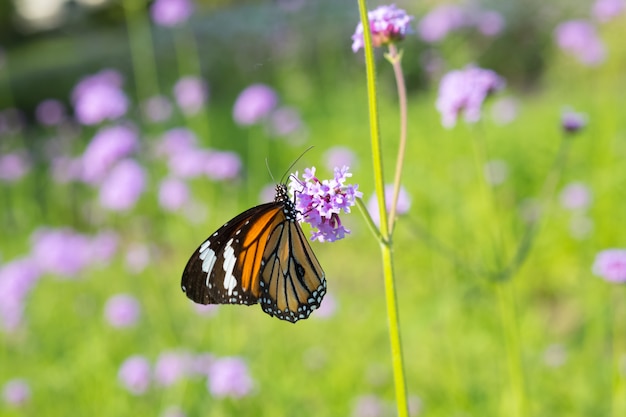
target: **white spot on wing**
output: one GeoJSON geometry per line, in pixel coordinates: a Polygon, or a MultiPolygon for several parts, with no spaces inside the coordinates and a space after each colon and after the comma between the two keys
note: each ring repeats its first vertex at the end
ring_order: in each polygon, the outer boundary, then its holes
{"type": "Polygon", "coordinates": [[[231,296],[236,285],[237,285],[237,281],[232,273],[237,259],[234,253],[234,249],[232,247],[233,239],[231,238],[227,243],[224,252],[224,259],[223,268],[225,272],[224,283],[224,287],[227,291],[229,296],[231,296]]]}

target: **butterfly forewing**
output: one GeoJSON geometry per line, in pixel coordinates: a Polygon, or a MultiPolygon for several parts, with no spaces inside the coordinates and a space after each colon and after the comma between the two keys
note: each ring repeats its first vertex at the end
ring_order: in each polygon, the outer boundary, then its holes
{"type": "Polygon", "coordinates": [[[220,228],[203,243],[189,260],[183,274],[181,286],[187,296],[195,302],[205,304],[239,304],[252,305],[260,301],[264,311],[270,315],[292,322],[306,318],[319,306],[326,291],[326,284],[324,273],[296,219],[296,210],[288,198],[285,185],[279,184],[276,189],[277,193],[275,201],[252,208],[240,214],[220,228]]]}

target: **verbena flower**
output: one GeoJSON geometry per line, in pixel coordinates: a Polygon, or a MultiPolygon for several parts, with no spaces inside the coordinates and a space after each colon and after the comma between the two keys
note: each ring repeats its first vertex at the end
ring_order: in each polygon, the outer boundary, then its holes
{"type": "Polygon", "coordinates": [[[139,148],[139,142],[137,132],[133,127],[126,125],[117,125],[119,126],[106,127],[99,130],[88,145],[85,150],[82,156],[82,180],[88,183],[100,183],[108,173],[115,163],[137,151],[139,148]]]}
{"type": "MultiPolygon", "coordinates": [[[[372,42],[374,47],[378,47],[403,40],[407,33],[411,33],[410,22],[415,18],[407,14],[405,10],[399,9],[393,4],[388,6],[380,6],[372,11],[368,11],[368,16],[370,28],[372,35],[372,42]]],[[[352,49],[355,53],[360,49],[364,47],[363,26],[361,22],[357,25],[355,33],[352,36],[352,49]]]]}
{"type": "Polygon", "coordinates": [[[31,257],[37,264],[42,272],[53,274],[65,278],[75,278],[87,267],[91,264],[92,258],[91,243],[88,237],[68,228],[53,229],[49,228],[40,228],[33,233],[31,238],[32,242],[31,257]]]}
{"type": "Polygon", "coordinates": [[[626,0],[596,0],[592,7],[592,15],[599,21],[604,23],[609,21],[613,19],[623,13],[626,8],[626,0]]]}
{"type": "Polygon", "coordinates": [[[585,184],[578,182],[573,182],[566,185],[560,194],[560,200],[562,207],[571,210],[584,210],[590,206],[592,198],[589,188],[585,184]]]}
{"type": "Polygon", "coordinates": [[[165,210],[173,212],[179,210],[187,204],[190,198],[189,188],[185,182],[176,178],[167,178],[160,183],[158,197],[160,206],[165,210]]]}
{"type": "Polygon", "coordinates": [[[195,134],[190,130],[186,128],[174,128],[165,132],[158,143],[156,149],[157,156],[164,157],[168,157],[175,154],[192,149],[195,149],[197,144],[197,139],[195,134]]]}
{"type": "Polygon", "coordinates": [[[585,20],[573,20],[562,23],[558,25],[554,32],[557,44],[563,50],[575,56],[580,63],[590,66],[596,66],[604,62],[606,55],[605,47],[594,26],[589,22],[585,20]]]}
{"type": "Polygon", "coordinates": [[[270,87],[263,84],[253,84],[242,91],[236,99],[233,110],[233,117],[236,123],[242,126],[247,126],[256,124],[268,117],[278,104],[278,94],[270,87]]]}
{"type": "Polygon", "coordinates": [[[568,133],[575,133],[585,127],[587,123],[587,115],[582,113],[577,112],[570,110],[564,110],[561,116],[561,125],[564,131],[568,133]]]}
{"type": "Polygon", "coordinates": [[[17,379],[12,379],[5,383],[2,389],[2,395],[4,402],[8,405],[13,407],[17,407],[22,406],[29,402],[31,395],[31,391],[30,386],[26,380],[19,378],[15,378],[17,379]]]}
{"type": "Polygon", "coordinates": [[[107,209],[115,211],[126,211],[133,208],[146,187],[146,175],[144,170],[139,163],[131,159],[127,159],[121,161],[115,165],[100,186],[99,199],[101,206],[107,209]]]}
{"type": "MultiPolygon", "coordinates": [[[[410,197],[405,188],[401,186],[399,191],[398,200],[396,208],[396,214],[399,215],[405,214],[410,209],[411,203],[410,197]]],[[[372,195],[369,200],[367,205],[369,214],[376,225],[380,225],[380,213],[378,203],[378,199],[376,195],[372,195]]],[[[391,209],[391,205],[393,196],[393,191],[394,187],[392,183],[385,186],[385,201],[387,213],[391,209]]]]}
{"type": "Polygon", "coordinates": [[[26,153],[21,151],[0,155],[0,181],[10,183],[15,182],[22,178],[29,172],[32,165],[30,159],[26,153]]]}
{"type": "Polygon", "coordinates": [[[72,92],[72,100],[74,108],[75,116],[79,123],[87,125],[92,125],[97,124],[105,120],[114,120],[126,114],[129,106],[129,100],[121,89],[122,81],[121,74],[113,70],[104,70],[94,75],[88,76],[82,79],[74,88],[72,92]]]}
{"type": "Polygon", "coordinates": [[[440,81],[439,92],[436,104],[437,110],[441,113],[443,126],[447,128],[454,127],[460,114],[463,113],[465,121],[469,123],[474,123],[480,120],[483,101],[492,93],[503,88],[505,84],[504,80],[493,71],[470,65],[464,69],[452,71],[446,74],[440,81]]]}
{"type": "Polygon", "coordinates": [[[194,8],[191,0],[156,0],[151,4],[150,13],[153,21],[161,26],[170,27],[176,26],[187,21],[193,12],[194,8]]]}
{"type": "Polygon", "coordinates": [[[38,122],[45,126],[55,126],[60,124],[66,119],[65,105],[57,99],[46,99],[38,104],[35,110],[35,115],[38,122]]]}
{"type": "Polygon", "coordinates": [[[602,251],[597,254],[592,268],[594,274],[610,282],[622,283],[626,282],[626,249],[608,249],[602,251]]]}
{"type": "Polygon", "coordinates": [[[188,115],[193,115],[197,113],[202,109],[208,98],[208,87],[206,82],[200,78],[193,76],[185,76],[177,81],[174,87],[174,93],[175,99],[182,112],[188,115]]]}
{"type": "Polygon", "coordinates": [[[246,396],[252,391],[254,384],[252,379],[249,374],[247,365],[243,360],[237,357],[226,357],[215,359],[209,369],[208,388],[212,395],[218,398],[225,397],[240,398],[246,396]]]}
{"type": "Polygon", "coordinates": [[[135,355],[126,359],[122,364],[118,372],[118,378],[121,384],[131,393],[135,395],[139,395],[145,393],[150,385],[151,375],[151,367],[149,361],[144,357],[140,355],[135,355]]]}
{"type": "Polygon", "coordinates": [[[418,31],[420,38],[426,42],[432,43],[437,42],[442,40],[451,32],[464,27],[469,26],[471,22],[465,9],[456,5],[446,4],[435,7],[424,16],[420,21],[418,25],[418,31]]]}
{"type": "Polygon", "coordinates": [[[188,352],[180,351],[165,351],[160,354],[155,363],[154,378],[157,384],[161,386],[167,387],[172,385],[188,374],[192,359],[188,352]]]}
{"type": "Polygon", "coordinates": [[[25,299],[38,281],[41,275],[41,271],[39,267],[30,257],[25,258],[15,259],[0,266],[0,329],[7,331],[12,331],[17,329],[22,323],[25,299]]]}
{"type": "Polygon", "coordinates": [[[222,151],[212,150],[214,151],[209,151],[205,161],[204,172],[208,178],[215,180],[228,180],[236,178],[239,174],[242,167],[242,163],[241,159],[237,153],[228,151],[222,151]]]}
{"type": "Polygon", "coordinates": [[[141,314],[141,307],[137,299],[131,295],[127,294],[117,294],[108,299],[105,305],[104,315],[108,323],[115,328],[123,328],[135,326],[141,314]]]}
{"type": "Polygon", "coordinates": [[[297,172],[291,176],[289,186],[290,192],[296,196],[296,208],[299,212],[298,219],[309,223],[313,229],[311,240],[317,240],[321,242],[340,240],[350,231],[343,226],[339,217],[340,212],[349,213],[350,207],[356,205],[356,198],[362,197],[362,193],[358,189],[358,185],[345,184],[347,178],[352,176],[346,165],[341,168],[334,168],[334,179],[320,181],[315,175],[315,167],[305,169],[301,181],[297,172]]]}

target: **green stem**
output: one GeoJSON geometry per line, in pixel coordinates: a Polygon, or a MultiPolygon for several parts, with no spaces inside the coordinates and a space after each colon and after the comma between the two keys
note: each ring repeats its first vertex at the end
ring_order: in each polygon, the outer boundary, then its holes
{"type": "Polygon", "coordinates": [[[378,199],[380,218],[380,232],[379,239],[383,264],[383,269],[389,331],[397,410],[399,417],[408,417],[408,406],[402,350],[396,292],[395,288],[392,249],[392,245],[384,194],[384,184],[382,154],[381,150],[376,90],[376,80],[373,48],[367,8],[365,0],[358,0],[361,21],[363,26],[367,85],[371,141],[376,195],[378,199]]]}
{"type": "Polygon", "coordinates": [[[391,208],[389,214],[389,226],[390,233],[393,233],[394,224],[396,219],[397,207],[400,189],[404,158],[406,151],[407,129],[407,98],[405,82],[401,65],[402,53],[398,51],[394,44],[389,44],[389,52],[386,56],[391,63],[393,68],[397,86],[400,114],[400,138],[393,185],[393,195],[391,203],[391,208]]]}
{"type": "Polygon", "coordinates": [[[623,330],[626,322],[624,319],[624,294],[625,288],[620,285],[615,285],[612,292],[612,303],[613,308],[612,327],[612,346],[613,366],[612,389],[612,394],[611,415],[615,417],[626,415],[626,378],[623,371],[623,359],[626,352],[626,347],[624,343],[624,335],[623,330]]]}

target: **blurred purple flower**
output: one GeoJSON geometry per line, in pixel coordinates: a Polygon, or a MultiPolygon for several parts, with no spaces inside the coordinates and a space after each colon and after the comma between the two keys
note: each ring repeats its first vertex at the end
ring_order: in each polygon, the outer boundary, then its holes
{"type": "Polygon", "coordinates": [[[353,410],[351,416],[354,417],[382,417],[384,414],[384,407],[382,402],[377,396],[373,395],[362,395],[364,396],[357,397],[354,403],[353,410]]]}
{"type": "Polygon", "coordinates": [[[247,366],[242,359],[235,357],[224,357],[214,361],[209,370],[208,388],[212,395],[218,398],[225,397],[240,398],[249,394],[253,388],[253,381],[249,375],[247,366]]]}
{"type": "Polygon", "coordinates": [[[13,260],[5,264],[0,266],[0,328],[9,331],[16,330],[21,324],[23,315],[25,299],[40,278],[41,273],[40,269],[32,259],[28,258],[22,258],[13,260]]]}
{"type": "Polygon", "coordinates": [[[320,306],[316,311],[316,313],[314,317],[318,318],[325,319],[332,317],[335,313],[337,309],[337,303],[335,297],[331,294],[327,293],[324,298],[320,306]]]}
{"type": "MultiPolygon", "coordinates": [[[[372,41],[373,47],[378,47],[403,40],[406,34],[413,32],[409,23],[415,18],[407,14],[405,10],[399,9],[394,5],[386,6],[382,5],[371,11],[368,11],[368,16],[370,28],[372,35],[372,41]]],[[[352,37],[352,49],[355,53],[360,49],[364,47],[364,40],[363,36],[364,32],[362,22],[359,22],[352,37]]]]}
{"type": "Polygon", "coordinates": [[[622,283],[626,281],[626,249],[608,249],[602,251],[597,254],[592,268],[594,274],[601,277],[610,282],[622,283]]]}
{"type": "MultiPolygon", "coordinates": [[[[396,210],[397,215],[402,215],[409,211],[411,204],[410,196],[404,187],[402,185],[400,188],[396,210]]],[[[375,194],[372,194],[367,204],[369,214],[376,225],[380,226],[380,215],[378,203],[378,199],[375,194]]],[[[385,187],[385,201],[387,213],[391,208],[391,201],[393,197],[393,184],[387,184],[385,187]]]]}
{"type": "Polygon", "coordinates": [[[227,180],[236,178],[241,171],[242,163],[239,155],[234,152],[224,151],[210,151],[207,156],[205,163],[204,172],[210,179],[217,180],[227,180]]]}
{"type": "Polygon", "coordinates": [[[116,119],[126,114],[129,104],[128,99],[121,89],[122,81],[121,75],[117,72],[113,70],[104,70],[96,74],[83,78],[74,88],[72,92],[72,100],[76,118],[81,124],[90,125],[96,124],[106,120],[111,120],[116,119]]]}
{"type": "Polygon", "coordinates": [[[142,105],[142,109],[144,114],[146,118],[152,122],[161,122],[165,121],[169,119],[172,113],[172,106],[170,102],[166,97],[162,96],[153,96],[145,101],[142,105]]]}
{"type": "Polygon", "coordinates": [[[585,20],[572,20],[559,24],[554,32],[557,44],[563,50],[575,56],[579,62],[589,66],[596,66],[604,62],[606,54],[605,48],[603,42],[599,37],[595,28],[592,24],[585,20]]]}
{"type": "Polygon", "coordinates": [[[8,405],[12,407],[17,407],[25,405],[30,400],[31,396],[31,391],[30,386],[26,380],[15,378],[17,379],[12,379],[5,383],[2,390],[2,395],[4,402],[8,405]]]}
{"type": "Polygon", "coordinates": [[[578,182],[572,182],[563,189],[560,195],[560,202],[563,207],[570,210],[579,210],[588,208],[591,202],[591,193],[589,189],[585,184],[578,182]]]}
{"type": "Polygon", "coordinates": [[[451,32],[464,27],[469,26],[471,22],[466,12],[462,7],[454,5],[440,5],[433,9],[421,19],[418,25],[418,31],[420,38],[426,42],[432,43],[437,42],[442,40],[451,32]]]}
{"type": "Polygon", "coordinates": [[[31,163],[30,159],[25,152],[17,151],[19,152],[9,153],[0,156],[0,181],[6,182],[8,183],[15,182],[25,176],[29,171],[31,167],[31,163]]]}
{"type": "Polygon", "coordinates": [[[219,308],[219,306],[215,304],[205,304],[207,305],[202,304],[192,303],[194,308],[195,312],[202,316],[210,317],[215,315],[217,312],[219,308]]]}
{"type": "Polygon", "coordinates": [[[160,183],[158,197],[160,206],[165,210],[173,212],[179,210],[188,203],[190,196],[189,188],[184,181],[174,178],[167,178],[160,183]]]}
{"type": "Polygon", "coordinates": [[[73,158],[61,156],[52,158],[51,162],[52,166],[51,169],[53,178],[55,182],[62,184],[82,179],[83,169],[83,161],[82,157],[73,158]]]}
{"type": "Polygon", "coordinates": [[[109,174],[101,184],[99,198],[102,207],[115,211],[125,211],[133,208],[146,186],[146,176],[144,170],[139,163],[131,159],[127,159],[119,162],[112,168],[109,174]]]}
{"type": "Polygon", "coordinates": [[[195,178],[206,173],[209,166],[209,161],[212,157],[211,153],[213,152],[204,149],[194,148],[189,148],[170,155],[168,162],[168,167],[172,175],[179,178],[195,178]]]}
{"type": "Polygon", "coordinates": [[[270,120],[270,130],[272,135],[279,136],[288,136],[293,134],[302,128],[303,123],[299,113],[295,108],[287,107],[281,107],[271,113],[270,120]]]}
{"type": "Polygon", "coordinates": [[[160,386],[167,387],[172,385],[188,374],[191,362],[191,357],[188,353],[179,351],[168,351],[160,354],[155,364],[154,377],[155,380],[160,386]]]}
{"type": "MultiPolygon", "coordinates": [[[[214,355],[210,353],[206,352],[201,353],[197,354],[191,358],[190,373],[201,376],[208,376],[210,372],[211,367],[214,363],[216,359],[214,355]]],[[[210,305],[214,307],[219,307],[216,305],[210,305]]],[[[199,303],[194,305],[199,306],[199,303]]]]}
{"type": "Polygon", "coordinates": [[[561,116],[561,125],[564,131],[568,133],[575,133],[585,127],[587,123],[587,115],[583,113],[579,113],[568,109],[563,112],[561,116]]]}
{"type": "Polygon", "coordinates": [[[166,408],[160,415],[160,417],[186,417],[186,415],[182,408],[180,406],[172,405],[166,408]]]}
{"type": "Polygon", "coordinates": [[[477,12],[473,18],[474,24],[479,31],[481,33],[486,36],[490,36],[491,37],[497,35],[504,29],[505,25],[505,21],[503,16],[499,13],[495,11],[490,10],[486,10],[477,12]]]}
{"type": "Polygon", "coordinates": [[[596,0],[592,7],[592,15],[599,21],[604,23],[609,21],[618,16],[622,13],[626,7],[626,0],[596,0]]]}
{"type": "Polygon", "coordinates": [[[436,107],[442,116],[442,123],[444,127],[449,128],[454,127],[460,114],[463,113],[466,122],[470,123],[474,123],[481,119],[481,109],[483,102],[490,94],[503,88],[505,83],[495,72],[470,65],[462,70],[457,70],[449,72],[440,80],[439,93],[436,103],[436,107]]]}
{"type": "Polygon", "coordinates": [[[153,21],[159,25],[167,27],[171,27],[176,26],[187,21],[194,11],[193,3],[189,0],[156,0],[151,4],[150,13],[153,21]]]}
{"type": "Polygon", "coordinates": [[[233,117],[236,123],[243,126],[253,125],[268,117],[271,112],[276,106],[278,102],[278,97],[275,91],[267,85],[261,84],[253,84],[242,91],[237,98],[233,110],[233,117]]]}
{"type": "Polygon", "coordinates": [[[150,264],[151,256],[149,247],[145,245],[137,244],[132,244],[127,248],[125,260],[127,269],[132,273],[136,274],[141,272],[150,264]]]}
{"type": "Polygon", "coordinates": [[[165,132],[157,146],[157,150],[156,151],[158,156],[169,157],[178,153],[191,150],[195,150],[197,142],[197,139],[194,133],[188,129],[184,128],[174,128],[165,132]]]}
{"type": "Polygon", "coordinates": [[[150,384],[151,370],[150,364],[146,358],[140,355],[135,355],[126,359],[122,364],[118,372],[118,378],[121,384],[131,393],[135,395],[139,395],[146,392],[150,384]]]}
{"type": "Polygon", "coordinates": [[[291,193],[296,196],[296,209],[299,213],[298,220],[308,222],[313,227],[311,240],[328,241],[332,242],[344,238],[350,231],[343,226],[339,217],[340,212],[349,213],[350,207],[356,205],[356,198],[362,197],[362,193],[358,191],[358,185],[345,184],[347,178],[352,176],[346,165],[341,168],[334,168],[334,179],[320,181],[315,175],[315,167],[305,169],[302,177],[304,181],[298,180],[298,172],[290,176],[289,188],[291,193]]]}
{"type": "Polygon", "coordinates": [[[517,117],[519,110],[519,104],[517,100],[511,97],[505,97],[494,100],[494,101],[491,107],[491,116],[493,120],[496,124],[503,125],[509,124],[514,121],[517,117]]]}
{"type": "Polygon", "coordinates": [[[110,230],[104,230],[90,238],[90,256],[92,265],[107,265],[113,257],[117,251],[119,240],[119,236],[114,232],[110,230]]]}
{"type": "Polygon", "coordinates": [[[324,154],[325,163],[326,167],[330,170],[337,166],[349,166],[354,167],[356,163],[356,156],[354,152],[349,148],[341,146],[336,146],[328,149],[324,154]]]}
{"type": "Polygon", "coordinates": [[[104,314],[107,321],[110,325],[116,328],[125,328],[134,326],[137,322],[141,313],[141,307],[137,299],[131,295],[127,294],[118,294],[109,298],[106,303],[104,314]]]}
{"type": "Polygon", "coordinates": [[[33,233],[31,237],[32,242],[31,257],[37,264],[41,268],[42,272],[54,274],[66,278],[74,278],[90,264],[92,251],[90,239],[86,236],[67,228],[58,229],[40,228],[33,233]]]}
{"type": "Polygon", "coordinates": [[[206,102],[208,97],[208,87],[205,81],[197,77],[191,76],[186,76],[177,81],[174,87],[174,93],[176,101],[182,112],[188,115],[192,115],[198,113],[202,108],[206,102]]]}
{"type": "Polygon", "coordinates": [[[36,118],[39,123],[45,126],[55,126],[60,124],[64,121],[66,116],[64,104],[58,100],[54,99],[47,99],[38,104],[36,108],[35,113],[36,118]]]}
{"type": "Polygon", "coordinates": [[[101,182],[115,163],[135,152],[139,149],[139,143],[136,130],[132,127],[124,125],[117,125],[119,126],[106,127],[99,130],[93,138],[85,150],[82,157],[83,165],[83,173],[82,177],[85,182],[93,184],[101,182]]]}

